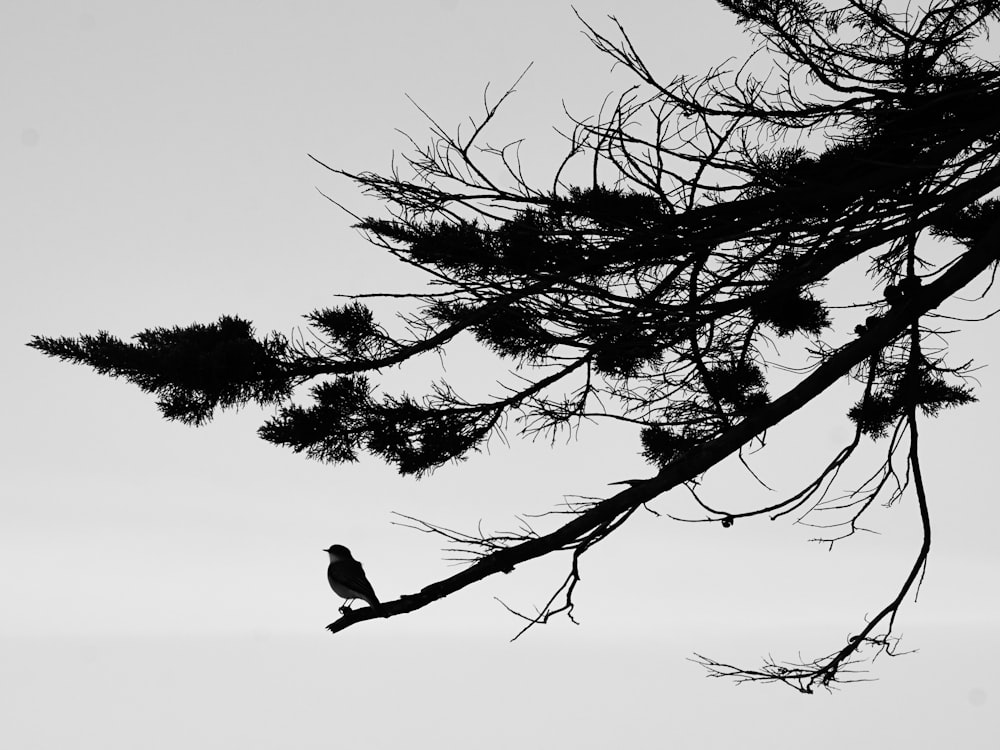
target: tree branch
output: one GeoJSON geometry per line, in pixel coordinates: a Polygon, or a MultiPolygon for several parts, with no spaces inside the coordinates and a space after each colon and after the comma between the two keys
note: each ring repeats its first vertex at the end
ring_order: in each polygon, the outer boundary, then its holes
{"type": "Polygon", "coordinates": [[[811,374],[790,390],[716,438],[672,461],[651,479],[637,483],[588,509],[561,527],[551,532],[485,556],[463,571],[425,587],[417,593],[371,607],[351,611],[326,627],[333,634],[359,622],[377,618],[387,618],[415,611],[497,573],[510,571],[520,564],[572,545],[603,524],[607,524],[684,482],[692,480],[738,450],[757,435],[774,426],[812,400],[856,366],[877,352],[920,316],[935,308],[1000,259],[1000,225],[998,221],[937,280],[922,287],[871,325],[864,334],[833,353],[811,374]]]}

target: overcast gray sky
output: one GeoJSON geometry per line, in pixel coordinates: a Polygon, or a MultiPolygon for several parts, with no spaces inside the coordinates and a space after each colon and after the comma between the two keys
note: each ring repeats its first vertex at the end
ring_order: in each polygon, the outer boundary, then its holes
{"type": "MultiPolygon", "coordinates": [[[[396,127],[422,139],[426,127],[406,93],[448,127],[481,108],[483,86],[504,87],[535,61],[497,128],[497,140],[526,136],[529,173],[544,179],[560,154],[550,125],[562,123],[562,103],[583,116],[625,80],[590,48],[565,2],[422,0],[383,2],[64,2],[6,3],[0,13],[0,177],[4,383],[0,514],[0,746],[13,748],[388,747],[630,746],[726,747],[873,746],[995,748],[1000,737],[994,670],[1000,665],[998,509],[992,475],[1000,383],[994,322],[955,338],[956,358],[984,362],[978,405],[948,414],[924,428],[936,539],[919,604],[906,604],[899,625],[914,655],[876,661],[873,682],[808,699],[783,688],[710,681],[685,658],[695,651],[752,665],[765,655],[792,659],[833,649],[894,591],[917,551],[918,526],[912,501],[872,513],[869,524],[882,533],[857,537],[828,552],[791,523],[746,522],[729,530],[640,515],[584,559],[578,627],[562,620],[509,645],[519,625],[493,598],[526,609],[543,602],[563,571],[557,562],[539,562],[408,616],[325,634],[340,602],[327,589],[323,548],[336,541],[352,548],[383,599],[411,592],[451,572],[433,538],[391,525],[394,510],[459,528],[512,526],[514,514],[549,510],[569,494],[604,495],[609,481],[653,473],[636,455],[637,436],[624,429],[585,430],[576,444],[512,443],[416,482],[375,461],[330,468],[257,440],[254,431],[266,416],[251,408],[198,430],[161,421],[152,401],[130,386],[43,357],[22,345],[35,333],[53,335],[108,330],[117,334],[238,314],[265,330],[291,331],[335,292],[404,291],[411,277],[350,230],[350,218],[317,194],[316,186],[356,211],[373,210],[349,184],[321,170],[306,153],[347,169],[384,169],[406,144],[396,127]]],[[[702,71],[747,47],[726,15],[712,2],[579,1],[576,9],[597,24],[614,11],[663,77],[702,71]]],[[[778,451],[763,467],[779,486],[821,464],[850,430],[832,405],[819,405],[772,439],[778,451]]],[[[745,474],[732,471],[708,486],[717,497],[756,491],[745,474]]],[[[448,360],[457,373],[476,363],[448,360]]]]}

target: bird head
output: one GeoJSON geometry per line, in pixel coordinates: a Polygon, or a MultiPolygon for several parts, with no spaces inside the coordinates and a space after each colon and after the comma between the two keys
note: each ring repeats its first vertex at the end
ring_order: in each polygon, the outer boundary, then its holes
{"type": "Polygon", "coordinates": [[[331,563],[340,560],[348,560],[353,559],[350,551],[345,546],[336,544],[322,551],[329,553],[331,563]]]}

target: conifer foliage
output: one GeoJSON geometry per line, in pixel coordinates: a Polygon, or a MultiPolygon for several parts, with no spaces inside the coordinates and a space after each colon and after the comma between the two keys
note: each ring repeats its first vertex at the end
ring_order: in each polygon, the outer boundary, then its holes
{"type": "Polygon", "coordinates": [[[699,519],[729,527],[743,518],[807,513],[828,505],[834,478],[873,441],[884,448],[884,463],[867,483],[849,490],[841,530],[848,536],[871,503],[912,495],[924,526],[924,541],[900,590],[841,647],[815,660],[743,668],[699,657],[712,674],[785,683],[806,693],[845,679],[862,655],[894,651],[896,611],[916,586],[930,550],[929,502],[922,483],[918,426],[942,410],[973,402],[965,365],[949,366],[939,307],[995,265],[1000,255],[1000,205],[991,197],[1000,187],[1000,69],[972,51],[1000,17],[998,2],[930,0],[923,9],[871,0],[719,0],[760,46],[753,60],[696,76],[657,77],[614,16],[608,35],[581,19],[591,44],[635,76],[635,83],[597,117],[570,121],[565,158],[547,187],[526,182],[515,146],[491,147],[485,137],[514,87],[486,108],[471,135],[453,135],[430,119],[431,142],[406,158],[410,173],[338,172],[384,203],[385,213],[356,224],[373,244],[426,274],[427,286],[403,296],[412,309],[394,322],[380,321],[361,298],[307,314],[315,343],[259,334],[237,316],[181,328],[145,330],[128,343],[105,332],[73,338],[37,336],[30,344],[47,354],[129,380],[156,397],[164,417],[201,425],[219,410],[254,403],[276,410],[260,429],[261,438],[324,461],[349,462],[366,451],[417,477],[470,454],[497,432],[548,435],[609,420],[635,425],[635,449],[651,464],[652,477],[558,518],[562,524],[544,533],[468,535],[416,521],[472,555],[469,567],[402,599],[347,613],[329,629],[413,611],[489,576],[545,555],[567,553],[568,576],[528,627],[572,611],[580,557],[662,492],[691,483],[842,380],[855,383],[856,401],[842,406],[856,433],[807,486],[766,507],[735,511],[698,503],[699,519]],[[422,396],[376,393],[381,372],[442,351],[468,335],[504,363],[502,396],[473,401],[442,381],[422,396]],[[833,273],[865,267],[868,293],[839,305],[824,293],[833,273]],[[509,368],[517,369],[516,383],[503,381],[509,368]],[[908,470],[893,468],[897,453],[908,470]]]}

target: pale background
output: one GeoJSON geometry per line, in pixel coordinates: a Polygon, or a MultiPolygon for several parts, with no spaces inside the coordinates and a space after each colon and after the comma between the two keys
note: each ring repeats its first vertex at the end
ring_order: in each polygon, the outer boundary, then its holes
{"type": "MultiPolygon", "coordinates": [[[[0,527],[0,745],[6,748],[351,747],[721,747],[876,746],[996,748],[1000,742],[995,670],[1000,667],[995,430],[1000,393],[994,323],[955,338],[956,360],[982,361],[980,403],[925,425],[926,468],[936,532],[931,562],[919,603],[905,605],[899,627],[914,655],[876,661],[871,682],[808,698],[784,688],[713,682],[685,658],[695,651],[749,665],[832,650],[893,594],[919,545],[913,500],[870,514],[879,535],[861,535],[828,552],[790,522],[690,526],[642,514],[585,558],[576,627],[562,620],[509,645],[519,625],[492,597],[527,610],[543,602],[563,572],[556,562],[537,562],[406,617],[364,624],[333,637],[323,631],[339,605],[325,583],[323,548],[336,541],[352,547],[383,599],[414,591],[450,572],[434,539],[391,525],[393,509],[461,528],[513,526],[513,514],[551,509],[567,494],[604,495],[607,482],[652,473],[637,457],[630,430],[584,430],[578,443],[513,442],[415,483],[374,460],[337,468],[313,463],[256,439],[259,410],[223,415],[204,430],[165,423],[138,389],[43,357],[23,346],[31,335],[110,331],[125,337],[148,326],[207,322],[227,313],[248,317],[262,330],[292,331],[309,310],[332,303],[332,292],[404,290],[411,277],[352,232],[349,218],[315,192],[316,186],[357,210],[373,210],[350,184],[323,171],[306,154],[349,169],[384,169],[405,143],[395,127],[423,140],[425,124],[403,95],[408,93],[448,127],[480,109],[484,84],[498,91],[534,61],[495,138],[528,136],[529,175],[545,178],[559,153],[550,125],[562,125],[561,100],[582,116],[623,80],[588,45],[567,3],[515,2],[12,2],[0,3],[0,239],[4,383],[0,527]]],[[[608,31],[605,13],[617,13],[662,77],[702,70],[746,48],[728,16],[711,2],[579,1],[579,12],[608,31]]],[[[773,437],[766,477],[786,490],[825,460],[848,435],[843,392],[773,437]]],[[[733,471],[709,486],[715,494],[756,492],[746,475],[733,471]]],[[[475,362],[447,361],[457,375],[475,362]]],[[[657,508],[680,508],[670,495],[657,508]]]]}

